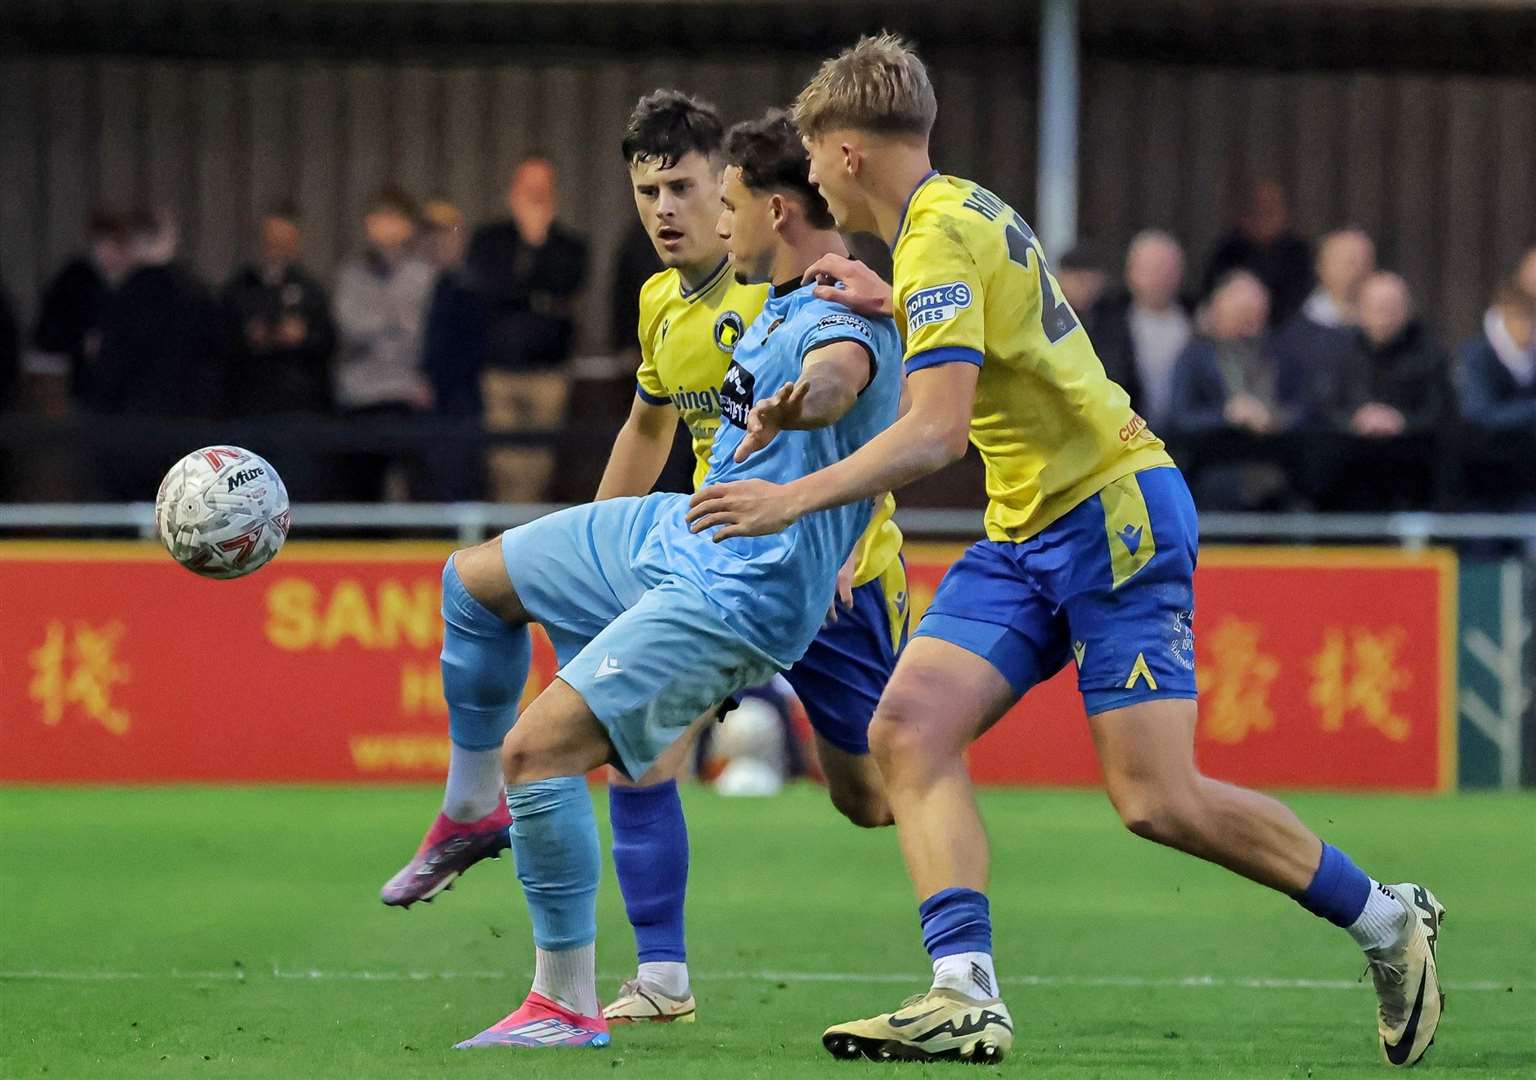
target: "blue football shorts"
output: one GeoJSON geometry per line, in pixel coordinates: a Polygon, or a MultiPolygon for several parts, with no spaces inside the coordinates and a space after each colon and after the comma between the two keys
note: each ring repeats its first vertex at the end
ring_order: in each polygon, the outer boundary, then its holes
{"type": "Polygon", "coordinates": [[[898,557],[877,577],[854,589],[852,610],[839,609],[837,620],[826,623],[800,660],[784,674],[805,708],[811,727],[833,747],[853,755],[868,754],[868,726],[908,636],[909,600],[904,562],[898,557]]]}
{"type": "Polygon", "coordinates": [[[508,574],[526,610],[546,629],[560,665],[558,676],[576,690],[606,730],[626,774],[638,781],[693,721],[737,691],[767,681],[778,669],[773,660],[729,628],[722,612],[697,585],[640,558],[640,551],[670,501],[688,496],[659,494],[640,498],[615,499],[564,509],[504,533],[500,545],[508,574]]]}
{"type": "Polygon", "coordinates": [[[1193,578],[1199,536],[1193,501],[1179,470],[1165,465],[1116,480],[1029,539],[1019,542],[980,541],[949,569],[915,633],[953,643],[991,662],[1020,696],[1074,660],[1086,709],[1090,716],[1155,698],[1194,698],[1196,694],[1193,618],[1193,578]]]}

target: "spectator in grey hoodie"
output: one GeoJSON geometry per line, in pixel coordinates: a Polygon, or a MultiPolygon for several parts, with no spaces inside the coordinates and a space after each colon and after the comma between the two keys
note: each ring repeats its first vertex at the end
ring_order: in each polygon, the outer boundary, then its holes
{"type": "MultiPolygon", "coordinates": [[[[343,261],[333,299],[340,347],[336,371],[336,405],[345,416],[375,420],[413,415],[430,407],[431,395],[422,370],[422,338],[426,309],[437,272],[412,252],[418,217],[414,203],[398,189],[385,188],[370,201],[364,217],[366,250],[343,261]]],[[[338,463],[343,497],[366,501],[382,500],[394,455],[359,452],[338,463]]]]}

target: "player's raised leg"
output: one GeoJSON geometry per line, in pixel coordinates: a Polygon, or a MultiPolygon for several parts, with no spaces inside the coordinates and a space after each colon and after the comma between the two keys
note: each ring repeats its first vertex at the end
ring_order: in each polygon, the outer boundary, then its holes
{"type": "Polygon", "coordinates": [[[917,894],[924,943],[933,963],[931,990],[890,1013],[831,1027],[823,1035],[824,1046],[837,1057],[879,1060],[1000,1060],[1012,1045],[1012,1021],[999,996],[992,956],[987,842],[964,757],[966,747],[1007,709],[1018,693],[988,660],[947,641],[919,636],[903,652],[870,728],[870,741],[896,821],[903,855],[917,894]]]}
{"type": "MultiPolygon", "coordinates": [[[[382,887],[381,900],[387,905],[407,908],[417,901],[429,902],[477,861],[495,857],[509,846],[511,820],[506,806],[500,760],[501,742],[513,725],[531,659],[531,646],[525,617],[515,626],[488,610],[468,589],[456,564],[463,560],[481,592],[490,595],[476,556],[464,551],[444,565],[443,583],[444,642],[439,660],[449,711],[450,759],[442,806],[411,860],[382,887]],[[496,672],[497,678],[485,679],[484,672],[496,672]]],[[[499,550],[499,539],[487,547],[493,550],[499,550]]]]}

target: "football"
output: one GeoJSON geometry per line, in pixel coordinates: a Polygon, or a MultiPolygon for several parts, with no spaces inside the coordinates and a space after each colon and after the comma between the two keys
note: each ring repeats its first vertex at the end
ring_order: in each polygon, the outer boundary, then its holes
{"type": "Polygon", "coordinates": [[[240,577],[258,570],[276,556],[288,534],[291,523],[288,494],[275,469],[260,456],[239,447],[211,446],[192,452],[173,465],[161,482],[154,507],[157,536],[181,566],[202,576],[220,580],[240,577]]]}

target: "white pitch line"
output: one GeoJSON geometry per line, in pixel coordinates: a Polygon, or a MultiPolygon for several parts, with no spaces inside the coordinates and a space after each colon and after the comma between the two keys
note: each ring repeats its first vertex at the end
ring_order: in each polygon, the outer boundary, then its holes
{"type": "MultiPolygon", "coordinates": [[[[1082,976],[1023,976],[1002,977],[1002,984],[1019,987],[1066,988],[1322,990],[1355,990],[1365,985],[1355,980],[1202,975],[1177,977],[1149,977],[1126,975],[1082,976]]],[[[286,969],[274,964],[270,969],[272,979],[310,981],[409,982],[443,980],[496,981],[527,978],[528,973],[481,970],[453,971],[385,971],[306,968],[286,969]]],[[[145,981],[247,981],[246,971],[190,971],[175,969],[165,972],[31,970],[0,970],[0,980],[83,982],[145,981]]],[[[899,984],[919,985],[921,974],[897,973],[817,972],[759,970],[693,973],[699,981],[727,981],[809,983],[899,984]]],[[[1502,981],[1480,980],[1442,983],[1443,988],[1457,992],[1499,992],[1529,989],[1526,985],[1502,981]]],[[[630,977],[629,973],[600,974],[602,981],[615,981],[630,977]]]]}

